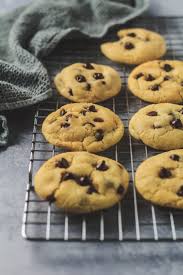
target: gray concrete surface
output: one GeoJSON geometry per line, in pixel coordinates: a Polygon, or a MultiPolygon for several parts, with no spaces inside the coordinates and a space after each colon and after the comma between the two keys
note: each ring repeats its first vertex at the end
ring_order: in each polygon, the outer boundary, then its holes
{"type": "MultiPolygon", "coordinates": [[[[20,234],[22,213],[24,204],[25,186],[27,178],[27,172],[31,138],[33,108],[28,108],[23,110],[13,111],[8,113],[8,120],[11,131],[10,142],[10,146],[6,149],[2,149],[0,153],[0,183],[1,187],[0,200],[0,274],[7,275],[17,275],[21,274],[30,275],[44,274],[45,275],[55,274],[67,275],[112,274],[116,275],[121,274],[150,274],[148,275],[161,274],[178,275],[182,273],[183,244],[171,243],[147,243],[95,244],[57,243],[29,242],[22,239],[20,234]]],[[[5,3],[11,3],[11,7],[6,5],[6,8],[11,8],[16,4],[26,2],[25,0],[13,1],[9,1],[0,0],[0,8],[5,7],[5,3]]],[[[176,2],[183,5],[182,1],[175,0],[173,5],[179,14],[181,7],[175,5],[176,2]]],[[[152,1],[151,7],[156,10],[156,6],[159,1],[152,1]]],[[[171,8],[165,5],[162,11],[165,15],[165,8],[169,9],[171,8]]],[[[163,2],[171,2],[169,1],[160,1],[163,2]]]]}

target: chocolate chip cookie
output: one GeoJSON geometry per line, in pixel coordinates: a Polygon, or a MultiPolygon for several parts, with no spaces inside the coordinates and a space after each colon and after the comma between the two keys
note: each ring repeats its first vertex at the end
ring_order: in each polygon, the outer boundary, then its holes
{"type": "Polygon", "coordinates": [[[103,101],[114,96],[118,94],[121,89],[121,80],[119,74],[112,68],[108,66],[100,65],[92,63],[86,63],[88,64],[81,63],[77,63],[64,68],[61,72],[57,74],[54,81],[57,89],[60,94],[72,101],[77,102],[94,102],[92,103],[103,101]]]}
{"type": "Polygon", "coordinates": [[[69,152],[57,155],[45,162],[35,175],[35,190],[39,197],[51,202],[55,202],[56,206],[65,210],[66,211],[74,213],[86,213],[110,207],[112,206],[122,199],[126,192],[128,187],[129,177],[128,173],[122,165],[111,159],[84,152],[69,152]]]}
{"type": "Polygon", "coordinates": [[[129,125],[129,129],[130,133],[135,139],[143,141],[147,145],[153,148],[161,150],[167,150],[183,148],[183,107],[179,105],[175,104],[167,103],[162,103],[156,104],[149,105],[141,109],[134,115],[130,121],[129,125]]]}
{"type": "Polygon", "coordinates": [[[82,151],[97,152],[102,151],[110,147],[118,142],[122,137],[124,133],[124,128],[123,124],[118,116],[110,110],[104,107],[97,105],[89,103],[74,103],[63,106],[59,109],[49,115],[44,121],[42,127],[42,132],[45,137],[50,143],[60,147],[65,147],[71,150],[78,151],[82,151]]]}
{"type": "Polygon", "coordinates": [[[144,161],[137,169],[135,177],[136,187],[138,191],[142,196],[145,199],[153,203],[161,206],[168,207],[183,209],[183,150],[179,149],[180,150],[174,150],[157,155],[150,158],[144,161]]]}
{"type": "Polygon", "coordinates": [[[166,45],[165,41],[163,37],[157,33],[145,29],[139,28],[135,28],[131,29],[127,29],[121,30],[117,33],[119,40],[114,42],[108,42],[101,45],[101,51],[105,56],[113,61],[122,63],[131,64],[139,64],[151,60],[157,59],[164,55],[166,51],[166,45]]]}
{"type": "Polygon", "coordinates": [[[145,101],[155,103],[167,102],[170,103],[183,103],[183,61],[164,60],[158,61],[153,61],[140,65],[133,70],[129,76],[128,81],[128,86],[131,92],[136,96],[145,101]]]}

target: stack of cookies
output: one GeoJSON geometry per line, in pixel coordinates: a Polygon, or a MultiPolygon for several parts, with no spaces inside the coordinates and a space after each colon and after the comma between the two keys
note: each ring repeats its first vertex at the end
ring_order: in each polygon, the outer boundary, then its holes
{"type": "MultiPolygon", "coordinates": [[[[120,118],[110,110],[102,106],[95,104],[117,95],[121,89],[121,82],[119,74],[112,67],[91,63],[76,63],[65,68],[55,76],[55,85],[59,94],[76,103],[67,104],[47,116],[42,126],[42,133],[47,141],[56,146],[66,148],[71,152],[59,154],[45,162],[35,175],[35,190],[38,196],[51,202],[55,202],[56,206],[68,212],[75,213],[86,213],[111,207],[122,199],[127,191],[129,182],[129,175],[124,166],[111,159],[93,154],[107,149],[119,142],[124,134],[124,125],[120,118]]],[[[101,50],[105,56],[113,61],[128,64],[141,64],[132,71],[128,80],[128,85],[131,92],[141,99],[155,104],[147,106],[136,113],[132,118],[129,125],[130,134],[136,139],[153,148],[163,150],[179,149],[160,154],[145,161],[141,164],[136,173],[136,186],[139,192],[145,199],[157,204],[170,207],[183,208],[183,150],[179,150],[183,147],[183,108],[178,104],[182,103],[183,95],[183,61],[170,61],[156,60],[166,53],[166,44],[163,38],[159,34],[143,29],[126,29],[118,32],[119,41],[113,42],[108,42],[101,45],[101,50]]]]}

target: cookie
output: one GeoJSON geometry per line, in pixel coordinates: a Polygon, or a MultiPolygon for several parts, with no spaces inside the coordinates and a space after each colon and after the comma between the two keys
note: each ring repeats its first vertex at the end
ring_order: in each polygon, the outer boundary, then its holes
{"type": "Polygon", "coordinates": [[[157,33],[145,29],[139,28],[134,28],[128,29],[121,30],[117,33],[120,40],[113,42],[108,42],[101,45],[101,51],[105,56],[113,61],[122,63],[131,64],[140,64],[147,61],[157,59],[164,55],[166,51],[166,45],[165,41],[163,37],[157,33]]]}
{"type": "Polygon", "coordinates": [[[63,106],[56,111],[48,115],[48,116],[44,121],[42,127],[42,132],[47,141],[54,145],[60,147],[64,147],[74,151],[82,151],[97,152],[102,151],[110,147],[118,142],[122,137],[124,133],[124,128],[123,124],[118,116],[110,110],[104,107],[97,105],[89,103],[71,103],[63,106]]]}
{"type": "Polygon", "coordinates": [[[84,63],[77,63],[64,68],[61,72],[57,74],[54,80],[56,88],[60,94],[72,101],[77,102],[92,102],[94,103],[103,101],[114,96],[118,94],[121,89],[121,80],[119,74],[112,68],[108,66],[100,65],[92,63],[82,64],[84,63]]]}
{"type": "Polygon", "coordinates": [[[136,96],[145,101],[155,103],[159,103],[163,102],[170,103],[183,103],[183,61],[163,60],[156,60],[140,65],[133,70],[129,76],[128,81],[128,86],[130,91],[136,96]]]}
{"type": "Polygon", "coordinates": [[[161,206],[174,208],[183,209],[183,149],[174,150],[160,154],[147,159],[139,166],[136,172],[135,179],[136,187],[138,191],[142,196],[145,199],[153,203],[161,206]]]}
{"type": "Polygon", "coordinates": [[[129,125],[129,129],[130,133],[135,139],[143,141],[147,145],[153,148],[161,150],[167,150],[183,148],[183,106],[178,105],[169,103],[161,103],[159,104],[155,104],[149,105],[141,109],[134,115],[130,121],[129,125]]]}
{"type": "Polygon", "coordinates": [[[74,213],[86,213],[110,207],[120,201],[126,193],[128,187],[129,177],[128,173],[122,165],[111,159],[84,152],[69,152],[57,155],[45,162],[35,175],[35,190],[39,197],[50,201],[51,202],[55,202],[56,206],[65,210],[66,211],[74,213]]]}

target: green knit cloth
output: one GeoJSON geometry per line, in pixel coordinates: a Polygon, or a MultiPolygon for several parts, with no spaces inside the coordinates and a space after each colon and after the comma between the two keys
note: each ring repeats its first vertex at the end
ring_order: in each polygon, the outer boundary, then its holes
{"type": "MultiPolygon", "coordinates": [[[[64,36],[74,30],[78,30],[83,33],[91,37],[101,37],[105,34],[109,27],[120,23],[124,23],[133,18],[141,14],[148,6],[148,0],[137,0],[133,1],[129,0],[36,0],[26,7],[22,7],[16,10],[11,13],[0,16],[0,107],[0,111],[18,108],[34,104],[46,99],[52,95],[52,90],[50,84],[49,77],[46,69],[40,61],[53,50],[64,36]]],[[[8,134],[5,119],[0,115],[1,128],[5,130],[0,131],[0,145],[6,145],[8,134]]]]}

